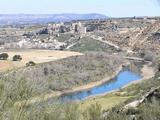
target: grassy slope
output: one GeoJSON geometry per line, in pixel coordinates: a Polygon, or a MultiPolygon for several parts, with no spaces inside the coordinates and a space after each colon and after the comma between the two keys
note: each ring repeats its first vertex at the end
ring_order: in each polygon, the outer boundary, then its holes
{"type": "Polygon", "coordinates": [[[107,45],[99,41],[97,41],[93,39],[86,37],[81,39],[80,40],[77,44],[70,48],[70,50],[80,52],[92,51],[96,51],[101,52],[101,51],[111,53],[112,51],[112,53],[116,50],[114,48],[107,45]]]}
{"type": "Polygon", "coordinates": [[[58,37],[55,38],[60,42],[64,42],[68,41],[71,37],[72,34],[67,34],[69,33],[65,34],[60,34],[60,36],[58,37]]]}
{"type": "Polygon", "coordinates": [[[23,80],[26,82],[27,86],[31,86],[30,87],[34,93],[35,94],[41,94],[54,90],[54,91],[58,90],[62,91],[63,90],[67,90],[72,88],[75,87],[88,84],[88,83],[98,81],[102,79],[107,76],[109,76],[115,71],[116,71],[123,62],[123,59],[119,59],[121,58],[117,56],[109,56],[103,53],[89,53],[83,56],[77,56],[63,59],[58,61],[46,63],[44,64],[39,64],[33,67],[22,68],[15,71],[13,71],[9,73],[7,79],[6,77],[4,78],[8,80],[3,81],[11,86],[10,87],[6,89],[13,91],[11,90],[16,86],[18,81],[16,80],[23,80]]]}
{"type": "Polygon", "coordinates": [[[92,104],[96,104],[97,103],[101,105],[102,106],[102,110],[106,110],[111,108],[124,102],[129,99],[133,98],[133,96],[118,96],[113,94],[109,94],[111,95],[107,95],[102,97],[97,97],[88,99],[83,102],[80,103],[80,106],[82,110],[84,110],[91,106],[92,104]]]}
{"type": "Polygon", "coordinates": [[[139,83],[132,84],[124,88],[112,93],[108,94],[104,96],[96,97],[91,98],[86,100],[79,105],[83,106],[81,107],[86,109],[88,107],[92,104],[93,104],[97,103],[101,105],[103,110],[107,110],[117,105],[118,105],[122,104],[126,102],[133,101],[133,100],[138,98],[142,96],[148,91],[152,88],[155,88],[160,85],[160,81],[159,78],[160,74],[157,73],[155,77],[148,80],[142,81],[139,83]]]}
{"type": "Polygon", "coordinates": [[[126,120],[130,119],[133,115],[135,116],[137,120],[151,120],[151,119],[155,120],[159,120],[160,118],[160,108],[158,102],[154,101],[155,102],[145,101],[147,103],[142,104],[137,108],[136,109],[132,108],[124,112],[116,112],[120,110],[125,106],[124,105],[133,101],[135,98],[135,100],[142,97],[144,95],[153,88],[157,88],[160,84],[160,73],[157,73],[155,77],[147,81],[144,81],[138,84],[132,85],[129,86],[121,90],[120,92],[124,92],[124,91],[128,93],[128,95],[134,95],[134,99],[133,98],[126,101],[126,102],[121,105],[119,105],[110,110],[110,112],[107,118],[107,119],[112,120],[119,120],[126,119],[126,120]]]}

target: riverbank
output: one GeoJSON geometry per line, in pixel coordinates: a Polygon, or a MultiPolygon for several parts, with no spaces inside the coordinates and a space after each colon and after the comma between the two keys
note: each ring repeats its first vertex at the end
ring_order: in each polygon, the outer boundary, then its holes
{"type": "Polygon", "coordinates": [[[145,80],[149,80],[149,79],[154,77],[155,75],[154,68],[150,67],[148,66],[150,65],[144,65],[142,69],[141,68],[141,73],[142,79],[138,80],[139,81],[134,81],[123,87],[124,88],[125,88],[133,84],[137,84],[145,80]]]}
{"type": "Polygon", "coordinates": [[[63,91],[52,91],[52,92],[45,95],[40,96],[32,98],[32,99],[25,101],[16,102],[15,105],[16,106],[18,105],[19,106],[23,104],[28,105],[33,104],[39,102],[47,101],[49,99],[58,97],[66,94],[70,94],[76,92],[87,90],[92,88],[103,84],[110,81],[112,79],[119,74],[119,73],[122,69],[124,65],[128,65],[128,63],[120,65],[120,67],[110,76],[106,77],[103,79],[99,81],[89,83],[89,84],[73,88],[74,89],[63,91]]]}
{"type": "MultiPolygon", "coordinates": [[[[144,65],[142,69],[141,70],[141,76],[142,78],[136,81],[133,81],[126,85],[121,88],[122,89],[123,89],[131,85],[140,83],[141,82],[145,80],[149,80],[149,79],[154,77],[155,76],[154,69],[153,68],[148,66],[149,65],[144,65]]],[[[95,97],[93,98],[98,97],[105,96],[106,95],[114,92],[118,92],[119,90],[118,88],[117,90],[113,90],[109,92],[106,92],[106,93],[94,96],[91,96],[86,99],[91,98],[95,97]]]]}
{"type": "Polygon", "coordinates": [[[95,104],[97,103],[101,105],[103,110],[106,110],[111,108],[117,105],[123,104],[125,101],[130,100],[135,98],[135,95],[137,95],[137,93],[135,93],[139,89],[133,86],[137,86],[144,82],[146,83],[150,81],[148,80],[152,80],[151,77],[152,79],[155,75],[154,70],[153,68],[146,65],[145,64],[141,70],[141,73],[142,79],[137,80],[139,81],[134,81],[126,85],[120,89],[109,91],[111,92],[106,92],[106,93],[94,96],[91,96],[84,100],[85,101],[80,102],[80,105],[81,109],[87,109],[87,107],[92,106],[90,105],[95,104]]]}
{"type": "Polygon", "coordinates": [[[63,94],[67,94],[81,91],[87,90],[97,86],[99,86],[105,83],[110,81],[111,80],[116,77],[123,68],[123,65],[122,65],[117,69],[118,70],[114,72],[116,73],[114,73],[110,76],[106,77],[103,79],[99,81],[89,83],[89,84],[74,88],[71,90],[70,90],[63,92],[63,94]]]}
{"type": "MultiPolygon", "coordinates": [[[[114,76],[117,76],[122,69],[124,65],[124,64],[120,66],[115,73],[112,74],[112,75],[105,78],[100,81],[89,83],[89,84],[74,88],[73,89],[62,92],[60,91],[54,91],[45,95],[36,97],[24,102],[17,102],[16,105],[19,104],[25,103],[23,104],[27,105],[34,104],[34,103],[46,101],[50,99],[58,97],[64,95],[78,92],[88,90],[94,87],[99,86],[105,83],[110,81],[112,79],[116,77],[114,76]]],[[[142,79],[141,79],[137,81],[132,82],[123,87],[124,88],[132,84],[134,84],[150,78],[154,77],[154,72],[153,68],[149,67],[146,65],[145,64],[141,70],[141,73],[142,79]]],[[[105,93],[100,95],[96,95],[97,98],[99,96],[103,96],[112,92],[115,92],[119,90],[113,90],[109,92],[107,92],[105,93]]],[[[87,97],[90,98],[95,97],[95,96],[89,96],[91,97],[87,97]]]]}

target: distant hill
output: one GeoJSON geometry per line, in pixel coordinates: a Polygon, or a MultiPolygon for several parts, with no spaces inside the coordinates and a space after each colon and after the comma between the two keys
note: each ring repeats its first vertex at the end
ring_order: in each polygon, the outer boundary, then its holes
{"type": "Polygon", "coordinates": [[[27,24],[38,23],[42,24],[40,23],[56,22],[62,22],[76,20],[81,20],[98,19],[106,19],[107,17],[107,16],[100,14],[93,13],[91,14],[0,14],[0,25],[4,25],[17,24],[27,24]]]}

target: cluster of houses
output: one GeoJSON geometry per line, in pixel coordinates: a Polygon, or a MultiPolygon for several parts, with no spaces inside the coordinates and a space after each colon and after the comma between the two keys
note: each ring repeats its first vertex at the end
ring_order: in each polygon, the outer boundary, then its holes
{"type": "Polygon", "coordinates": [[[47,49],[62,50],[67,46],[67,44],[63,42],[59,42],[58,40],[54,39],[51,37],[49,38],[43,39],[43,41],[40,39],[31,39],[33,40],[24,39],[20,40],[17,44],[17,47],[22,48],[32,48],[47,49]]]}
{"type": "Polygon", "coordinates": [[[86,28],[81,22],[78,22],[74,23],[62,23],[48,24],[48,28],[47,26],[48,32],[50,34],[54,34],[55,32],[62,33],[68,32],[73,33],[87,34],[86,33],[86,28]]]}
{"type": "Polygon", "coordinates": [[[59,50],[64,49],[67,45],[67,43],[63,42],[58,42],[60,41],[56,40],[56,37],[59,37],[60,33],[71,33],[75,34],[76,33],[82,35],[82,34],[86,34],[86,27],[83,26],[81,22],[76,22],[78,23],[60,23],[48,24],[47,27],[42,28],[35,31],[28,32],[24,34],[17,44],[17,47],[22,48],[38,48],[51,49],[55,49],[59,50]],[[45,35],[48,37],[42,38],[38,36],[42,36],[45,35]]]}

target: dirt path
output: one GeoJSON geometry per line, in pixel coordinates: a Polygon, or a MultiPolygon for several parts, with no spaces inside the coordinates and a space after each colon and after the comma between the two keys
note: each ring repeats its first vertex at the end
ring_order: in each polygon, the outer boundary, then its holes
{"type": "Polygon", "coordinates": [[[142,69],[142,75],[143,79],[147,79],[151,78],[155,76],[155,73],[153,68],[148,66],[149,65],[144,65],[142,69]]]}
{"type": "Polygon", "coordinates": [[[66,48],[67,50],[76,45],[77,44],[79,43],[77,42],[74,43],[70,45],[66,48]]]}
{"type": "Polygon", "coordinates": [[[100,37],[96,38],[95,36],[91,36],[91,38],[92,38],[99,41],[104,43],[117,49],[118,51],[120,48],[120,47],[110,42],[102,40],[102,37],[100,37]]]}
{"type": "Polygon", "coordinates": [[[146,61],[142,58],[138,57],[124,57],[125,59],[138,61],[146,61]]]}

